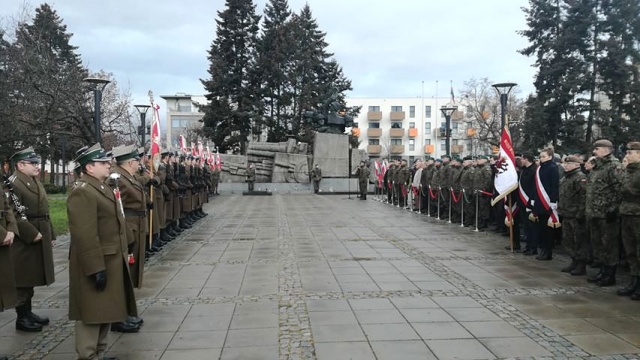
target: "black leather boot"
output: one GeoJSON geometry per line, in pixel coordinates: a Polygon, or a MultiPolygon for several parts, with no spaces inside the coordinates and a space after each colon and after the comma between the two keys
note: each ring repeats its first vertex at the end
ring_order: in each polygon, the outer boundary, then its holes
{"type": "Polygon", "coordinates": [[[140,327],[136,325],[126,322],[117,322],[111,324],[111,331],[113,332],[130,333],[137,333],[140,329],[140,327]]]}
{"type": "Polygon", "coordinates": [[[600,266],[600,270],[599,271],[595,276],[587,278],[587,282],[591,283],[595,283],[599,282],[602,278],[604,274],[604,270],[605,268],[604,266],[600,266]]]}
{"type": "Polygon", "coordinates": [[[144,322],[143,318],[139,317],[129,316],[126,322],[140,327],[144,322]]]}
{"type": "Polygon", "coordinates": [[[187,222],[186,217],[184,217],[180,219],[179,227],[183,230],[185,230],[191,228],[192,226],[187,222]]]}
{"type": "Polygon", "coordinates": [[[633,294],[634,294],[638,285],[638,276],[632,276],[631,275],[629,284],[625,287],[617,290],[616,294],[620,296],[629,296],[633,294]]]}
{"type": "Polygon", "coordinates": [[[561,269],[561,272],[569,273],[575,269],[577,267],[578,263],[575,258],[572,258],[572,263],[567,266],[561,269]]]}
{"type": "Polygon", "coordinates": [[[165,229],[162,229],[160,232],[159,239],[162,243],[163,245],[171,241],[172,239],[167,233],[165,229]]]}
{"type": "Polygon", "coordinates": [[[616,267],[615,265],[613,266],[605,266],[605,272],[603,275],[602,279],[598,282],[598,286],[603,287],[612,286],[616,284],[616,267]]]}
{"type": "Polygon", "coordinates": [[[51,322],[50,321],[48,317],[41,317],[37,315],[32,312],[32,307],[31,298],[26,305],[27,305],[28,311],[29,316],[32,322],[42,325],[47,325],[51,322]]]}
{"type": "Polygon", "coordinates": [[[636,301],[640,300],[640,279],[639,277],[637,285],[635,290],[631,296],[631,300],[635,300],[636,301]]]}
{"type": "Polygon", "coordinates": [[[33,322],[29,316],[29,311],[27,305],[21,305],[16,307],[17,316],[16,323],[16,330],[28,332],[38,332],[42,331],[42,325],[37,323],[33,322]]]}
{"type": "Polygon", "coordinates": [[[583,261],[578,261],[576,267],[569,273],[574,276],[586,275],[586,263],[583,261]]]}

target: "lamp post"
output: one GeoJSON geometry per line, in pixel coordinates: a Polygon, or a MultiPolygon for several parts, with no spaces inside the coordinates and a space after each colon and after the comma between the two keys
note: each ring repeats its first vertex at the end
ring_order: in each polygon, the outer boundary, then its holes
{"type": "Polygon", "coordinates": [[[102,93],[106,85],[110,83],[110,80],[103,79],[99,78],[93,78],[89,77],[82,80],[89,85],[90,89],[94,92],[94,120],[95,134],[96,142],[100,143],[101,141],[100,108],[100,104],[102,97],[102,93]]]}
{"type": "Polygon", "coordinates": [[[518,85],[515,83],[498,83],[492,85],[496,90],[500,96],[501,112],[501,129],[504,128],[506,119],[506,111],[508,96],[512,88],[518,85]]]}
{"type": "Polygon", "coordinates": [[[148,110],[151,106],[149,105],[134,105],[134,106],[137,110],[139,112],[140,116],[141,125],[138,131],[138,133],[141,137],[141,146],[144,147],[146,142],[145,136],[146,134],[146,123],[145,125],[146,118],[146,114],[148,110]]]}
{"type": "Polygon", "coordinates": [[[445,118],[445,127],[446,125],[445,133],[445,137],[446,155],[450,157],[450,141],[451,131],[450,127],[451,117],[452,113],[457,110],[457,106],[444,106],[440,109],[445,118]]]}

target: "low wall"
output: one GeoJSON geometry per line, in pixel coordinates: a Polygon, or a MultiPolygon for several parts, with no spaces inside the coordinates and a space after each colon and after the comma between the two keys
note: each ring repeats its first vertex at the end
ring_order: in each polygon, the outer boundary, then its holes
{"type": "MultiPolygon", "coordinates": [[[[263,191],[270,191],[274,193],[285,194],[309,194],[313,193],[313,183],[306,184],[284,183],[259,183],[255,182],[254,190],[263,191]]],[[[341,193],[345,193],[350,191],[355,194],[358,190],[358,179],[354,178],[350,179],[335,179],[330,178],[324,179],[320,182],[320,191],[329,193],[334,192],[341,193]]],[[[228,182],[219,184],[218,191],[221,194],[240,194],[244,191],[248,191],[248,187],[246,183],[234,183],[228,182]]],[[[373,184],[369,184],[369,191],[373,191],[373,184]]]]}

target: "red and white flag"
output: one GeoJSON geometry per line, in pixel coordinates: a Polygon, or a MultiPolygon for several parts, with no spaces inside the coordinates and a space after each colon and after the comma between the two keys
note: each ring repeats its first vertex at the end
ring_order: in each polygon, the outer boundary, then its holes
{"type": "Polygon", "coordinates": [[[496,172],[494,183],[495,189],[498,195],[492,200],[491,205],[494,205],[504,198],[510,193],[518,188],[518,177],[515,165],[515,153],[507,123],[506,122],[502,132],[500,144],[499,159],[495,162],[496,172]]]}
{"type": "Polygon", "coordinates": [[[160,123],[160,119],[159,112],[160,106],[152,100],[151,103],[153,111],[153,119],[151,127],[151,158],[154,165],[157,170],[160,162],[161,142],[160,123]]]}
{"type": "Polygon", "coordinates": [[[221,160],[220,155],[217,149],[215,150],[217,150],[216,155],[216,159],[215,166],[219,169],[221,170],[221,160]]]}
{"type": "Polygon", "coordinates": [[[183,154],[186,154],[187,152],[187,145],[185,137],[182,135],[180,135],[179,138],[179,143],[180,149],[183,154]]]}
{"type": "Polygon", "coordinates": [[[204,154],[203,146],[202,142],[199,141],[198,144],[198,157],[202,158],[204,154]]]}
{"type": "Polygon", "coordinates": [[[194,157],[198,156],[197,155],[197,150],[196,145],[193,141],[191,144],[191,155],[194,157]]]}

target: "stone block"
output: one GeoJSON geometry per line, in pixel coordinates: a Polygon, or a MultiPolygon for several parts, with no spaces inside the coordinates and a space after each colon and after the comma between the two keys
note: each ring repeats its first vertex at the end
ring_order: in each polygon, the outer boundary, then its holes
{"type": "Polygon", "coordinates": [[[309,183],[309,156],[305,155],[281,153],[276,153],[273,166],[272,181],[274,183],[309,183]]]}

